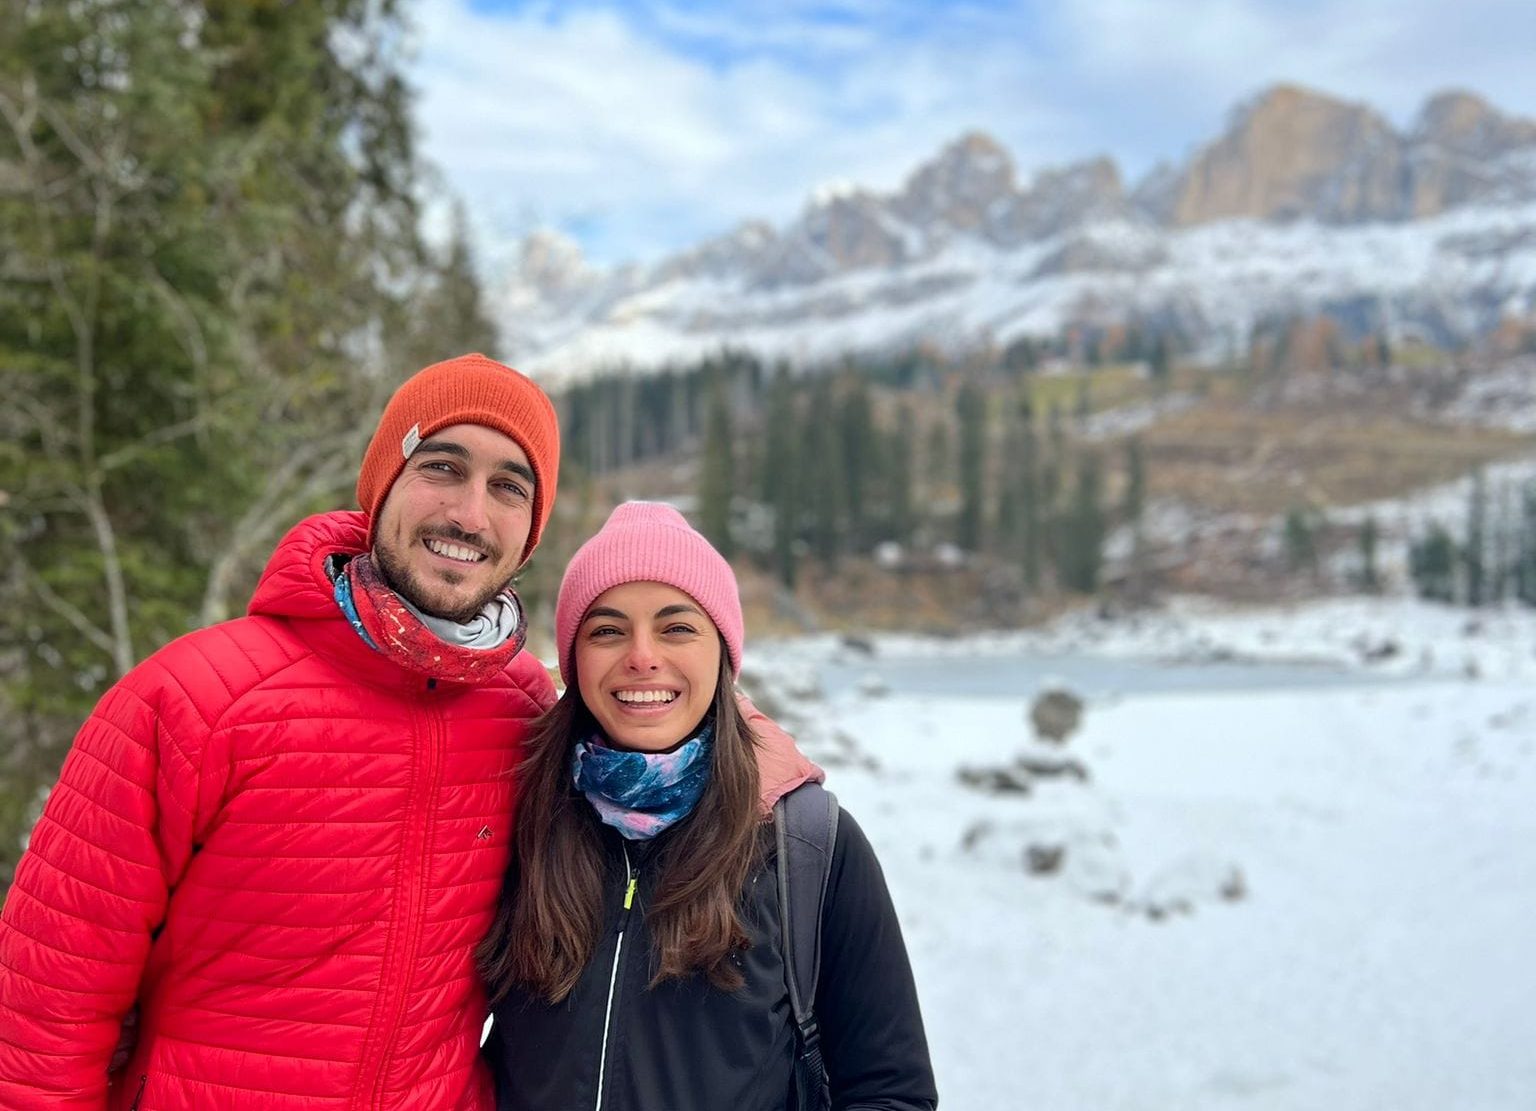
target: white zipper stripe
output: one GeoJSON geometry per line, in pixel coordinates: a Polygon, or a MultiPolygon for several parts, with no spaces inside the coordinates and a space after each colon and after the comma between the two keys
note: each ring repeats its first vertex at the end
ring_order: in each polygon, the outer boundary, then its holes
{"type": "Polygon", "coordinates": [[[601,1111],[604,1094],[604,1077],[606,1065],[606,1056],[616,979],[624,935],[620,933],[617,940],[616,949],[611,972],[601,1047],[597,1100],[594,1111],[601,1111]]]}
{"type": "MultiPolygon", "coordinates": [[[[617,935],[615,953],[611,967],[600,1054],[597,1100],[593,1111],[601,1111],[604,1095],[604,1085],[607,1049],[616,985],[616,981],[624,936],[622,928],[617,935]]],[[[632,877],[627,847],[621,844],[625,866],[625,877],[626,891],[632,877]]]]}

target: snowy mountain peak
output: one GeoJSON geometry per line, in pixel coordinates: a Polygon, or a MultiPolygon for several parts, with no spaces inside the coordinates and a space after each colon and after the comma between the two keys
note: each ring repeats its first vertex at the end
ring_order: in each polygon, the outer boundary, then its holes
{"type": "Polygon", "coordinates": [[[564,292],[582,283],[590,275],[579,244],[574,240],[554,230],[539,230],[528,235],[521,244],[519,260],[519,272],[523,279],[538,290],[552,294],[564,292]]]}
{"type": "Polygon", "coordinates": [[[1171,215],[1173,223],[1184,226],[1228,219],[1292,219],[1308,216],[1335,224],[1393,218],[1398,212],[1402,161],[1399,139],[1387,120],[1365,105],[1349,103],[1293,85],[1278,85],[1236,110],[1225,134],[1198,152],[1184,172],[1175,194],[1171,215]]]}
{"type": "Polygon", "coordinates": [[[1481,98],[1465,90],[1448,90],[1433,96],[1425,103],[1409,135],[1414,144],[1432,144],[1469,155],[1497,157],[1511,148],[1536,145],[1536,121],[1503,115],[1481,98]]]}
{"type": "Polygon", "coordinates": [[[968,231],[985,228],[994,203],[1011,199],[1015,192],[1015,173],[1012,159],[994,139],[982,132],[971,132],[950,143],[934,159],[918,166],[892,201],[891,210],[902,219],[916,226],[968,231]]]}
{"type": "Polygon", "coordinates": [[[1129,191],[1110,157],[1031,172],[1021,184],[1008,151],[984,132],[962,134],[916,168],[893,194],[842,183],[816,190],[797,218],[782,228],[753,221],[653,265],[596,270],[569,239],[545,231],[524,242],[520,268],[491,296],[519,364],[549,376],[584,376],[616,363],[639,369],[736,345],[802,363],[919,344],[953,350],[1054,333],[1071,324],[1148,323],[1177,331],[1185,345],[1230,346],[1258,320],[1321,313],[1336,317],[1345,327],[1455,341],[1490,331],[1509,316],[1536,315],[1536,122],[1504,115],[1473,94],[1448,90],[1429,99],[1406,135],[1373,109],[1295,85],[1277,85],[1234,110],[1225,131],[1181,164],[1162,164],[1129,191]]]}

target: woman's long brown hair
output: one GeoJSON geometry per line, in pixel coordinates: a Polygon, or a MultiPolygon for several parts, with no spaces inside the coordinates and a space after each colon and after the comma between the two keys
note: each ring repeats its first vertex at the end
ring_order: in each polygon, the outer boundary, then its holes
{"type": "MultiPolygon", "coordinates": [[[[590,802],[572,784],[572,747],[595,727],[573,680],[559,701],[537,722],[527,743],[527,754],[516,773],[520,778],[511,863],[493,928],[477,950],[477,962],[493,1005],[516,986],[556,1004],[570,993],[595,951],[601,930],[605,874],[602,827],[590,802]]],[[[728,957],[748,943],[739,913],[742,890],[759,854],[758,777],[754,735],[738,712],[728,656],[722,644],[721,669],[711,712],[715,729],[710,780],[692,813],[670,830],[653,866],[660,873],[644,918],[654,942],[654,983],[699,972],[722,990],[736,990],[744,979],[728,957]]]]}

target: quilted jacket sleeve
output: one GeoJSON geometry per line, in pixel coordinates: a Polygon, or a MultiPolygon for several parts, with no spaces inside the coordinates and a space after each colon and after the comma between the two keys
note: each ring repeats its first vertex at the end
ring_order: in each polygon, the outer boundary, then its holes
{"type": "Polygon", "coordinates": [[[200,717],[161,659],[153,657],[109,690],[79,732],[19,865],[0,917],[0,1106],[11,1110],[105,1107],[109,1060],[138,989],[154,931],[163,920],[170,883],[189,859],[197,800],[197,770],[191,754],[200,750],[200,717]]]}

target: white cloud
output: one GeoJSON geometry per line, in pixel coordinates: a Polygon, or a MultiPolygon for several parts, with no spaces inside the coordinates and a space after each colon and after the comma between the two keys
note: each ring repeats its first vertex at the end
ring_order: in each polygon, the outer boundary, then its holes
{"type": "Polygon", "coordinates": [[[918,0],[732,0],[704,8],[675,1],[631,6],[538,4],[501,14],[471,11],[468,0],[427,0],[417,12],[421,50],[416,72],[425,150],[467,202],[488,258],[503,257],[508,242],[540,224],[574,235],[599,262],[655,257],[754,217],[785,222],[820,182],[844,179],[887,190],[954,136],[976,127],[991,132],[1013,153],[1023,172],[1105,152],[1133,175],[1214,136],[1232,105],[1277,80],[1293,80],[1375,105],[1401,125],[1430,92],[1449,85],[1472,87],[1508,111],[1536,116],[1536,67],[1529,64],[1536,10],[1527,0],[1285,0],[1075,0],[1071,3],[923,3],[918,0]]]}

